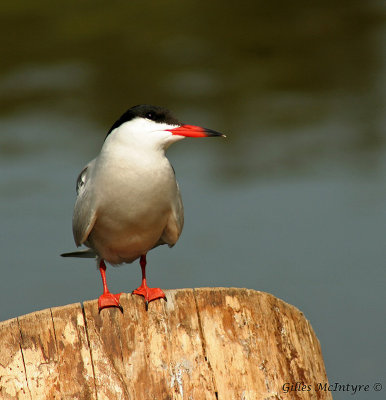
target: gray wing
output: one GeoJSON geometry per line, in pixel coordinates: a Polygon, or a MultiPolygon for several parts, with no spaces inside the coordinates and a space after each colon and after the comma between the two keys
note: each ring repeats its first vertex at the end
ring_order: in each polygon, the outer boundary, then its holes
{"type": "Polygon", "coordinates": [[[95,158],[82,170],[78,177],[76,187],[77,193],[77,197],[74,209],[73,220],[73,234],[76,245],[79,246],[86,241],[95,223],[96,217],[96,211],[90,186],[90,179],[95,162],[95,158]]]}
{"type": "Polygon", "coordinates": [[[178,183],[176,181],[177,187],[177,196],[175,201],[174,206],[168,220],[167,224],[157,245],[157,246],[163,244],[168,244],[170,248],[176,243],[182,231],[184,223],[184,212],[182,200],[179,189],[178,183]]]}

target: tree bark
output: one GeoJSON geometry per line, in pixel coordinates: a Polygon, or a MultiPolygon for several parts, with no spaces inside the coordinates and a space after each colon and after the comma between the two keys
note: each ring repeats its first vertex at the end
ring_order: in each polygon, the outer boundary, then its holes
{"type": "Polygon", "coordinates": [[[244,400],[267,399],[332,399],[330,391],[318,390],[318,382],[324,385],[327,381],[320,345],[309,323],[300,311],[269,294],[246,289],[224,288],[165,290],[168,302],[158,300],[150,303],[147,313],[142,298],[128,294],[121,295],[122,314],[119,309],[104,309],[99,314],[96,300],[54,308],[33,313],[0,323],[0,398],[5,400],[80,399],[106,400],[139,399],[165,400],[178,399],[244,400]]]}

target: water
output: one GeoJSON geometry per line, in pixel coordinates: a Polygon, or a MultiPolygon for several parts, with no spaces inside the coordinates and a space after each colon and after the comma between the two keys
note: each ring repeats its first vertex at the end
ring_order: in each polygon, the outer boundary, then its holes
{"type": "MultiPolygon", "coordinates": [[[[385,7],[379,2],[274,2],[178,2],[114,5],[69,2],[59,8],[45,1],[34,2],[34,7],[5,1],[0,5],[2,57],[0,63],[0,204],[2,272],[0,283],[0,321],[44,308],[96,298],[101,290],[100,277],[91,260],[62,259],[57,254],[74,249],[70,222],[75,195],[75,178],[83,166],[98,153],[108,128],[125,109],[140,102],[169,106],[181,120],[227,133],[227,139],[183,140],[168,151],[180,182],[186,213],[186,224],[179,243],[172,249],[161,247],[148,254],[150,284],[166,288],[213,286],[234,286],[266,291],[298,307],[309,319],[321,343],[330,383],[370,384],[384,380],[385,296],[386,159],[385,116],[385,7]]],[[[139,284],[140,272],[137,263],[116,269],[108,268],[108,280],[113,291],[130,291],[139,284]]],[[[366,398],[380,399],[381,393],[370,392],[366,398]]],[[[346,398],[343,393],[335,393],[334,399],[346,398]]]]}

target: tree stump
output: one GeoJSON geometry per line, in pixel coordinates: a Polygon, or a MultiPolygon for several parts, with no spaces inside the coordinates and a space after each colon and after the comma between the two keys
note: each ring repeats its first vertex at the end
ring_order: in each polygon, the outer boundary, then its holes
{"type": "Polygon", "coordinates": [[[320,345],[309,323],[300,311],[269,294],[246,289],[224,288],[166,290],[167,301],[152,301],[147,312],[142,298],[128,294],[121,295],[122,314],[119,309],[104,309],[99,314],[96,300],[54,308],[33,313],[0,323],[0,398],[4,400],[80,399],[117,400],[128,399],[186,400],[322,399],[333,399],[328,391],[317,390],[317,385],[327,381],[320,345]]]}

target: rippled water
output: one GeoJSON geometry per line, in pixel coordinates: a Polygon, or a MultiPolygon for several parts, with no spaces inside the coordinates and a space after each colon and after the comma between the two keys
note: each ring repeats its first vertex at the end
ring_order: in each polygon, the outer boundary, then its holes
{"type": "MultiPolygon", "coordinates": [[[[139,103],[159,104],[171,108],[180,119],[227,133],[227,140],[186,140],[173,146],[168,152],[180,183],[186,211],[186,224],[181,238],[175,249],[159,248],[149,254],[149,283],[166,288],[209,286],[235,286],[267,291],[300,308],[311,322],[321,343],[330,382],[361,384],[381,381],[385,370],[384,355],[380,349],[386,335],[385,312],[386,143],[385,138],[385,8],[380,1],[346,2],[246,2],[154,2],[88,6],[70,0],[62,9],[44,1],[35,1],[33,7],[4,0],[0,6],[2,56],[0,66],[0,204],[2,272],[0,283],[0,320],[45,308],[96,298],[101,288],[100,279],[92,260],[61,259],[57,254],[74,248],[71,230],[72,209],[75,197],[75,178],[82,167],[97,154],[109,127],[126,108],[139,103]]],[[[130,291],[139,284],[140,272],[137,263],[116,269],[108,268],[108,278],[113,291],[130,291]]],[[[346,398],[338,393],[333,398],[346,398]]]]}

